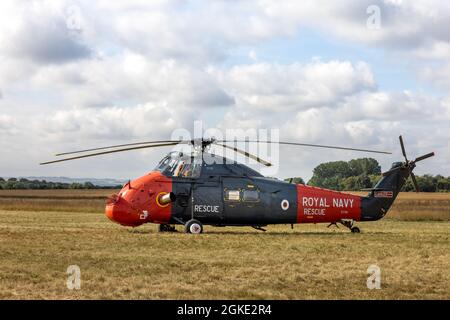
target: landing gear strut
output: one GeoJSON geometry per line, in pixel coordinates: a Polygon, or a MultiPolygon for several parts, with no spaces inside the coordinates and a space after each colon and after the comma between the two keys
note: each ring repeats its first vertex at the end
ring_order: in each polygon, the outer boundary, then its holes
{"type": "Polygon", "coordinates": [[[260,226],[252,226],[252,228],[253,228],[260,231],[266,232],[266,229],[265,229],[260,226]]]}
{"type": "Polygon", "coordinates": [[[354,226],[354,221],[352,220],[341,220],[337,222],[343,225],[349,229],[352,233],[360,233],[360,229],[358,227],[354,226]]]}
{"type": "Polygon", "coordinates": [[[158,225],[158,232],[176,232],[176,230],[175,226],[172,226],[168,224],[162,224],[158,225]]]}

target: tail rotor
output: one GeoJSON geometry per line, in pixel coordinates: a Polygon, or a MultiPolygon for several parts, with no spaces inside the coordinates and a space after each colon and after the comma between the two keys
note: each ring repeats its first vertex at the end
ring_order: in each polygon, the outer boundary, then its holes
{"type": "Polygon", "coordinates": [[[395,172],[402,169],[408,169],[413,183],[415,188],[417,192],[421,192],[418,185],[417,180],[413,172],[413,168],[414,169],[417,162],[424,160],[435,155],[435,153],[433,152],[417,157],[415,160],[411,161],[408,160],[405,149],[404,142],[402,136],[399,136],[400,145],[401,147],[402,153],[405,159],[405,162],[401,165],[383,173],[383,176],[387,176],[394,172],[395,172]]]}

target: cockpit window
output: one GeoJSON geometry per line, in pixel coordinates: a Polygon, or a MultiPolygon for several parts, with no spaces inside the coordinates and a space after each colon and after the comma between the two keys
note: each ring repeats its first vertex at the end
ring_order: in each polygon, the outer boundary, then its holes
{"type": "Polygon", "coordinates": [[[155,170],[159,171],[163,174],[171,176],[173,171],[178,163],[179,159],[175,156],[173,154],[169,154],[169,155],[162,159],[155,169],[155,170]]]}
{"type": "Polygon", "coordinates": [[[180,176],[187,166],[188,166],[184,161],[180,160],[177,164],[174,170],[173,175],[174,176],[180,176]]]}
{"type": "Polygon", "coordinates": [[[194,156],[183,156],[183,153],[174,152],[162,159],[155,169],[156,170],[167,176],[173,177],[177,177],[196,178],[200,176],[202,161],[200,157],[194,156]]]}
{"type": "Polygon", "coordinates": [[[200,157],[193,157],[195,156],[191,157],[189,163],[185,163],[179,173],[179,176],[185,177],[196,178],[200,176],[202,161],[200,157]]]}

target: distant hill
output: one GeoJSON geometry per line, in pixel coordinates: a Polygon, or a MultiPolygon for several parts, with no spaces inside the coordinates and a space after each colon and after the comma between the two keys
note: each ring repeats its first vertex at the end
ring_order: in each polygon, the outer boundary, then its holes
{"type": "Polygon", "coordinates": [[[65,183],[69,184],[76,183],[85,184],[83,183],[89,182],[96,186],[105,187],[113,187],[125,184],[128,180],[115,179],[107,178],[80,178],[58,177],[34,176],[28,177],[19,177],[19,178],[24,178],[28,180],[40,180],[40,181],[44,180],[48,182],[61,183],[65,183]]]}

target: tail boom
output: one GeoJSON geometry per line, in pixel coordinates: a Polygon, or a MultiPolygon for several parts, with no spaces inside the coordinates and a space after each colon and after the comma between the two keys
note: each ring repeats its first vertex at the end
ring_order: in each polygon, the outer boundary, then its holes
{"type": "Polygon", "coordinates": [[[310,223],[331,222],[335,222],[343,220],[360,220],[361,214],[361,201],[362,197],[355,195],[303,185],[297,185],[297,223],[310,223]]]}

